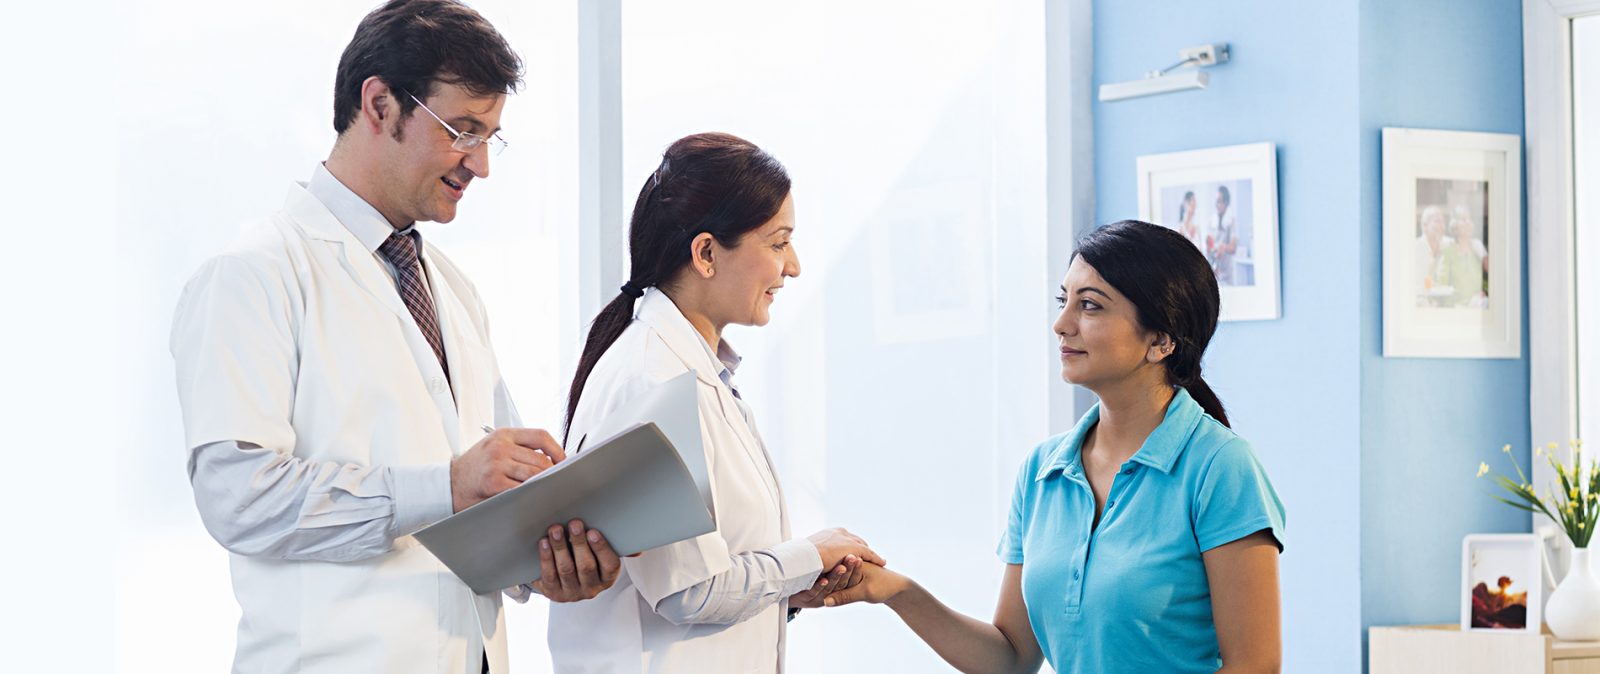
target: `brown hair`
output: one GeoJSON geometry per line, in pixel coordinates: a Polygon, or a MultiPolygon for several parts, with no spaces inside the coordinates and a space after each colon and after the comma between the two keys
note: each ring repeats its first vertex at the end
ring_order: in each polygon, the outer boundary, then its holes
{"type": "Polygon", "coordinates": [[[784,167],[775,158],[746,140],[724,133],[703,133],[682,138],[666,149],[658,169],[646,180],[638,195],[629,228],[630,278],[621,291],[593,320],[569,393],[565,424],[568,431],[588,377],[598,361],[631,323],[635,301],[647,287],[669,284],[677,273],[690,263],[690,244],[700,233],[710,233],[722,247],[736,248],[742,236],[773,219],[790,191],[790,180],[784,167]]]}
{"type": "Polygon", "coordinates": [[[495,28],[476,11],[456,0],[391,0],[367,15],[358,26],[337,67],[334,97],[334,129],[341,134],[352,125],[359,110],[362,84],[370,77],[377,76],[398,93],[395,97],[402,117],[412,114],[416,106],[407,93],[426,101],[438,82],[462,86],[476,96],[515,92],[521,82],[522,62],[495,28]]]}

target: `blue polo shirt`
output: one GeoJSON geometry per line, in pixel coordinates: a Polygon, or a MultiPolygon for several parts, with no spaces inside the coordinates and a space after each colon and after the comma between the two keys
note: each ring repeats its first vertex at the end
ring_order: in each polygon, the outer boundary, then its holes
{"type": "Polygon", "coordinates": [[[1018,474],[1008,527],[997,552],[1007,564],[1022,564],[1022,590],[1033,630],[1050,664],[1061,674],[1135,672],[1215,672],[1221,664],[1202,553],[1267,528],[1282,546],[1285,510],[1247,442],[1208,415],[1181,387],[1166,410],[1165,419],[1114,477],[1099,527],[1093,527],[1095,502],[1081,462],[1082,439],[1099,419],[1100,406],[1091,408],[1072,431],[1039,444],[1018,474]]]}

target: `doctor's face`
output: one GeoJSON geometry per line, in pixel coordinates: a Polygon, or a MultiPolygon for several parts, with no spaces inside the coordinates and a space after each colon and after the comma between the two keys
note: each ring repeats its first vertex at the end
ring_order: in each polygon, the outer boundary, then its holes
{"type": "Polygon", "coordinates": [[[795,225],[795,213],[792,193],[786,197],[775,216],[756,229],[745,233],[735,248],[724,248],[712,241],[715,264],[709,300],[716,315],[713,320],[721,324],[766,325],[770,319],[770,308],[787,278],[799,276],[801,270],[796,250],[791,241],[795,225]]]}
{"type": "Polygon", "coordinates": [[[1155,347],[1156,335],[1139,326],[1135,306],[1101,277],[1099,273],[1080,256],[1073,260],[1062,285],[1062,295],[1057,298],[1063,308],[1052,328],[1057,336],[1063,380],[1095,390],[1104,385],[1123,381],[1147,367],[1158,367],[1165,354],[1155,347]]]}
{"type": "MultiPolygon", "coordinates": [[[[397,118],[384,159],[385,205],[378,207],[391,222],[401,225],[412,222],[449,222],[455,218],[457,205],[473,181],[489,177],[490,149],[487,142],[467,153],[453,149],[454,136],[438,120],[442,120],[457,132],[491,136],[498,131],[506,96],[475,96],[462,86],[438,83],[433,95],[421,100],[439,119],[418,106],[408,116],[397,118]]],[[[397,91],[398,96],[408,95],[397,91]]]]}

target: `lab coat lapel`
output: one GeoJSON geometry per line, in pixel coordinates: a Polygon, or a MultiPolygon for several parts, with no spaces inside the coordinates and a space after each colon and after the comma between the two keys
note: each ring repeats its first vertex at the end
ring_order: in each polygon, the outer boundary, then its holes
{"type": "Polygon", "coordinates": [[[393,313],[414,323],[394,287],[394,283],[362,243],[314,197],[301,185],[296,184],[290,192],[284,209],[311,239],[327,242],[337,248],[341,266],[370,296],[393,313]]]}
{"type": "MultiPolygon", "coordinates": [[[[450,377],[453,396],[441,410],[453,451],[459,447],[459,438],[471,431],[463,431],[460,411],[476,404],[479,391],[485,389],[479,379],[484,373],[476,371],[477,357],[465,355],[468,349],[463,340],[464,332],[473,329],[467,309],[455,292],[454,287],[431,258],[438,252],[429,244],[425,243],[422,259],[428,277],[447,360],[451,363],[450,377]]],[[[433,359],[436,367],[438,359],[433,359]]]]}
{"type": "Polygon", "coordinates": [[[716,389],[721,415],[749,459],[767,470],[768,485],[783,521],[783,528],[787,534],[787,523],[778,482],[769,457],[728,386],[722,382],[719,375],[723,365],[709,353],[704,340],[668,296],[653,287],[640,299],[636,317],[653,326],[671,351],[683,362],[696,372],[696,379],[716,389]]]}
{"type": "MultiPolygon", "coordinates": [[[[300,184],[291,188],[284,210],[310,239],[321,241],[334,248],[340,264],[354,282],[376,301],[396,315],[396,326],[401,332],[417,366],[420,379],[417,384],[431,391],[429,381],[444,381],[444,372],[426,339],[401,299],[393,281],[366,247],[315,198],[300,184]]],[[[459,454],[460,429],[457,412],[450,396],[433,395],[452,454],[459,454]]],[[[443,284],[434,272],[429,282],[436,295],[443,284]]],[[[448,331],[441,327],[442,334],[449,335],[448,331]]],[[[447,359],[451,350],[447,343],[447,359]]],[[[435,296],[436,312],[439,301],[435,296]]]]}

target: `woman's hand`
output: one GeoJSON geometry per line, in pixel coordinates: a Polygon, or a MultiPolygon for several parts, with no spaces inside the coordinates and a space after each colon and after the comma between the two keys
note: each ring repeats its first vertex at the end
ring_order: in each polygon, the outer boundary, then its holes
{"type": "Polygon", "coordinates": [[[854,555],[847,555],[845,559],[830,571],[819,575],[812,587],[788,598],[788,606],[792,608],[820,608],[824,606],[823,600],[830,593],[853,586],[860,581],[860,569],[863,564],[862,560],[854,555]]]}
{"type": "Polygon", "coordinates": [[[862,563],[856,575],[859,579],[848,587],[842,587],[825,595],[823,605],[829,607],[840,606],[856,602],[885,603],[892,601],[914,587],[913,581],[902,575],[875,564],[862,563]]]}

